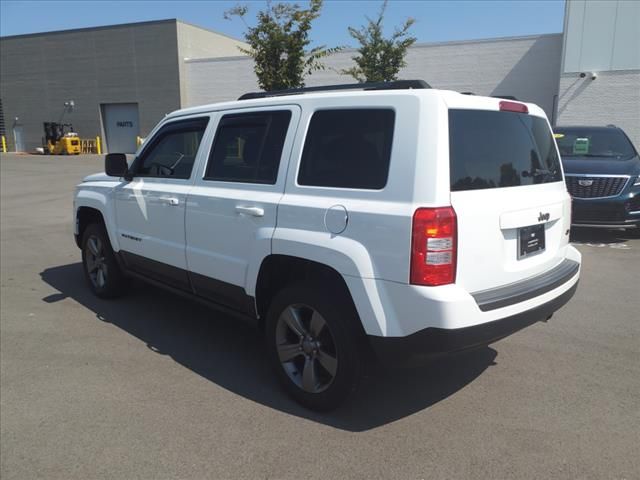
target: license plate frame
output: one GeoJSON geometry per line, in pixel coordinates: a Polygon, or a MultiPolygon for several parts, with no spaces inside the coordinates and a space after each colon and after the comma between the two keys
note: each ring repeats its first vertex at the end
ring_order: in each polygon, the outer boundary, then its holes
{"type": "Polygon", "coordinates": [[[517,232],[518,246],[518,260],[530,257],[536,255],[545,251],[546,243],[545,224],[538,224],[534,225],[518,228],[517,232]]]}

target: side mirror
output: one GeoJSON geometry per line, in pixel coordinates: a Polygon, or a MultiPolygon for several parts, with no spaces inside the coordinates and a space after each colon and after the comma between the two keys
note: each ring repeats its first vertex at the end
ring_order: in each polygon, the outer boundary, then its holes
{"type": "Polygon", "coordinates": [[[126,155],[121,153],[111,153],[106,155],[105,160],[105,172],[108,176],[119,177],[123,177],[127,175],[128,171],[128,165],[126,155]]]}

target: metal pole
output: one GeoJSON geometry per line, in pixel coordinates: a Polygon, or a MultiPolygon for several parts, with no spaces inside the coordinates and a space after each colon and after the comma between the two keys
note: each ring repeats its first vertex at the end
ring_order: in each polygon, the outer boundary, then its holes
{"type": "Polygon", "coordinates": [[[96,138],[96,146],[97,154],[101,154],[101,143],[100,138],[98,135],[96,138]]]}
{"type": "Polygon", "coordinates": [[[6,141],[5,137],[3,134],[1,137],[2,152],[5,153],[7,152],[6,141]]]}

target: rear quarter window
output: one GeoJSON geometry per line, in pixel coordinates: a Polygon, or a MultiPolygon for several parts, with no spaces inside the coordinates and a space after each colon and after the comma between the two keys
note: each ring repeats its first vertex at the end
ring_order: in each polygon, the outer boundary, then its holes
{"type": "Polygon", "coordinates": [[[516,112],[453,109],[449,111],[450,169],[451,191],[457,191],[522,186],[562,181],[561,168],[553,137],[546,121],[542,118],[516,112]]]}
{"type": "Polygon", "coordinates": [[[363,189],[383,189],[387,182],[391,154],[395,117],[395,112],[390,109],[343,109],[339,110],[323,110],[315,112],[311,119],[303,150],[298,178],[298,185],[363,189]]]}

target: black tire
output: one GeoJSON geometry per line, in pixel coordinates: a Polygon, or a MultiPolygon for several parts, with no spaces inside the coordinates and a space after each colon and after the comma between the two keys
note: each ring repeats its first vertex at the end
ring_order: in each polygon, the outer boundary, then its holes
{"type": "MultiPolygon", "coordinates": [[[[265,326],[265,336],[269,360],[279,380],[289,395],[303,406],[316,411],[327,411],[335,408],[345,401],[357,388],[363,372],[365,360],[364,334],[360,325],[358,315],[348,294],[329,290],[326,285],[303,284],[298,286],[289,286],[280,291],[274,298],[270,305],[265,326]],[[288,312],[294,312],[289,308],[299,309],[299,317],[310,340],[305,343],[300,335],[295,334],[283,316],[288,312]],[[303,386],[307,377],[305,373],[309,361],[314,372],[312,384],[318,386],[317,391],[311,392],[303,386]],[[318,313],[324,322],[317,336],[313,338],[311,324],[314,312],[318,313]],[[294,347],[289,351],[294,351],[299,338],[299,353],[291,353],[295,357],[287,362],[282,362],[279,350],[294,347]],[[283,341],[283,331],[289,336],[290,340],[283,341]],[[308,345],[315,345],[316,350],[308,352],[303,349],[315,348],[308,345]],[[331,369],[324,368],[329,359],[331,369]],[[311,309],[309,313],[305,313],[307,308],[311,309]]],[[[316,316],[314,323],[319,322],[316,316]]]]}
{"type": "Polygon", "coordinates": [[[95,223],[88,225],[84,232],[82,240],[82,260],[85,277],[93,293],[100,298],[115,298],[122,295],[126,291],[127,279],[118,265],[115,255],[111,246],[109,238],[104,226],[100,224],[95,223]],[[99,254],[97,257],[95,253],[99,254]]]}

